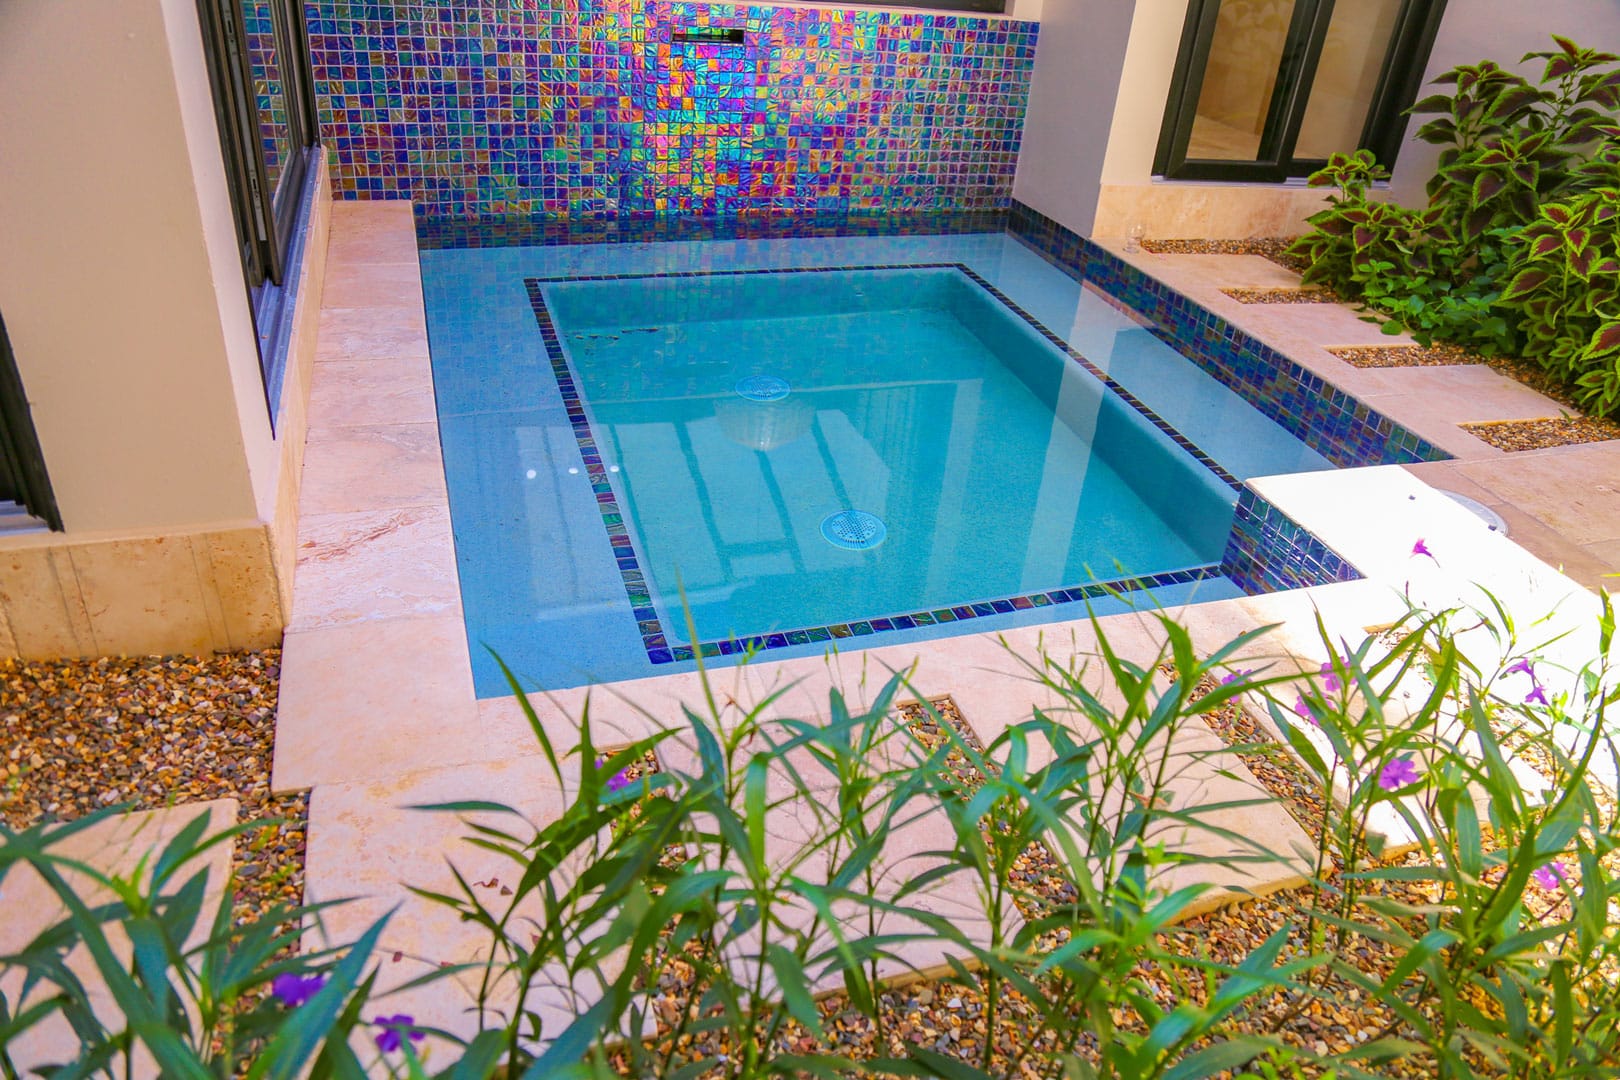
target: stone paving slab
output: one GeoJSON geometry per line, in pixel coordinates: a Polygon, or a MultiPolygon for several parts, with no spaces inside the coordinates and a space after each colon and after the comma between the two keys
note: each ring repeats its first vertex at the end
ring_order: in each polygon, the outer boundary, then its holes
{"type": "MultiPolygon", "coordinates": [[[[235,799],[221,799],[158,810],[133,812],[101,821],[63,840],[56,851],[108,875],[133,875],[142,859],[155,850],[161,850],[176,834],[203,814],[209,818],[208,834],[228,829],[236,821],[237,805],[235,799]]],[[[0,955],[19,951],[40,933],[61,920],[67,912],[45,881],[29,867],[14,868],[0,884],[0,955]]],[[[62,1017],[53,1016],[12,1041],[6,1048],[21,1072],[72,1060],[78,1053],[79,1039],[62,1017]]],[[[208,916],[222,898],[229,871],[232,844],[218,844],[175,882],[176,890],[200,869],[208,873],[203,915],[186,944],[194,946],[207,939],[211,926],[208,916]]],[[[68,955],[67,965],[89,989],[97,1016],[108,1026],[122,1023],[120,1013],[87,951],[81,945],[68,955]]],[[[69,870],[64,876],[81,887],[80,897],[92,905],[111,901],[112,895],[95,887],[83,875],[69,870]]],[[[12,972],[0,983],[0,987],[14,1011],[20,1006],[22,972],[12,972]]],[[[136,1077],[154,1077],[159,1073],[156,1064],[144,1050],[139,1050],[131,1067],[136,1077]]],[[[110,944],[121,957],[129,957],[129,944],[121,931],[109,931],[110,944]]]]}

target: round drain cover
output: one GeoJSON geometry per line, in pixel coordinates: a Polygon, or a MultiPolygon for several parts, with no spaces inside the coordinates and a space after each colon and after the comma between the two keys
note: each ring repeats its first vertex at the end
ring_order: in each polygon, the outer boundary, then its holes
{"type": "Polygon", "coordinates": [[[735,384],[735,393],[752,401],[766,402],[779,400],[788,396],[790,392],[790,385],[786,380],[770,375],[755,375],[744,378],[735,384]]]}
{"type": "Polygon", "coordinates": [[[1472,498],[1459,493],[1443,489],[1436,489],[1474,514],[1487,524],[1489,528],[1505,536],[1508,535],[1508,528],[1503,518],[1489,507],[1472,498]]]}
{"type": "Polygon", "coordinates": [[[821,526],[822,534],[827,541],[837,547],[853,550],[869,549],[881,544],[886,537],[886,527],[878,517],[860,510],[845,510],[833,514],[824,519],[821,526]]]}

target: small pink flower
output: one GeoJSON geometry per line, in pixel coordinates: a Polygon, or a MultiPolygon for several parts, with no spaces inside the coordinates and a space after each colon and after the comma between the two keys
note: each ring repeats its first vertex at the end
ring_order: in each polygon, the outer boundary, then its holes
{"type": "Polygon", "coordinates": [[[1321,665],[1320,672],[1324,679],[1324,690],[1328,693],[1338,693],[1343,685],[1336,672],[1334,661],[1330,659],[1321,665]]]}
{"type": "Polygon", "coordinates": [[[1411,557],[1427,557],[1434,561],[1438,566],[1438,561],[1423,539],[1421,537],[1415,541],[1411,550],[1411,557]]]}
{"type": "Polygon", "coordinates": [[[1387,791],[1395,791],[1417,782],[1422,776],[1410,756],[1403,756],[1388,761],[1379,774],[1377,782],[1380,787],[1387,791]]]}
{"type": "Polygon", "coordinates": [[[1555,860],[1534,870],[1531,875],[1534,882],[1543,889],[1549,891],[1556,891],[1567,879],[1567,872],[1562,862],[1555,860]]]}
{"type": "Polygon", "coordinates": [[[1521,658],[1507,668],[1504,673],[1509,675],[1522,673],[1529,676],[1534,684],[1538,682],[1533,663],[1527,658],[1521,658]]]}
{"type": "Polygon", "coordinates": [[[1228,685],[1238,681],[1253,673],[1253,669],[1235,669],[1222,678],[1221,685],[1228,685]]]}
{"type": "Polygon", "coordinates": [[[1524,704],[1538,704],[1544,706],[1551,706],[1545,694],[1543,685],[1536,683],[1524,699],[1524,704]]]}
{"type": "Polygon", "coordinates": [[[1319,723],[1302,694],[1296,695],[1296,702],[1294,706],[1294,712],[1304,719],[1313,726],[1319,726],[1319,723]]]}

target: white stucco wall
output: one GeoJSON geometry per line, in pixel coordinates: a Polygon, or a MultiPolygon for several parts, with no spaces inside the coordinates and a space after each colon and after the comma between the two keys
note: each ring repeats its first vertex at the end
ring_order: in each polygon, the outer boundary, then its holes
{"type": "Polygon", "coordinates": [[[0,301],[65,526],[72,532],[132,532],[190,528],[246,519],[266,520],[274,507],[276,465],[202,51],[196,4],[190,0],[8,0],[0,5],[0,266],[0,301]]]}
{"type": "Polygon", "coordinates": [[[1133,8],[1158,4],[1157,0],[1044,0],[1028,108],[1013,197],[1078,233],[1090,234],[1106,159],[1113,144],[1109,131],[1119,108],[1126,108],[1121,77],[1128,36],[1132,35],[1133,8]]]}

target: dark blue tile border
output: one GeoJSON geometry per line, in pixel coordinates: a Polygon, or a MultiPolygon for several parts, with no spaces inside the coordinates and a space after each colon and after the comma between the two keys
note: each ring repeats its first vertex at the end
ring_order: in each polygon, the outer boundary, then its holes
{"type": "Polygon", "coordinates": [[[1008,231],[1050,262],[1075,278],[1088,282],[1148,318],[1151,331],[1335,465],[1342,467],[1444,460],[1452,456],[1310,372],[1277,351],[1116,256],[1017,201],[1009,212],[1008,231]]]}
{"type": "Polygon", "coordinates": [[[1073,587],[851,622],[685,645],[673,645],[654,608],[650,589],[597,446],[578,389],[541,290],[544,284],[649,279],[882,270],[956,269],[990,293],[1088,371],[1234,489],[1242,487],[1238,481],[1095,366],[964,265],[947,263],[885,265],[601,275],[525,279],[525,286],[626,591],[649,661],[656,665],[703,657],[728,656],[978,618],[1222,577],[1221,567],[1213,564],[1136,577],[1081,584],[1073,587]]]}

